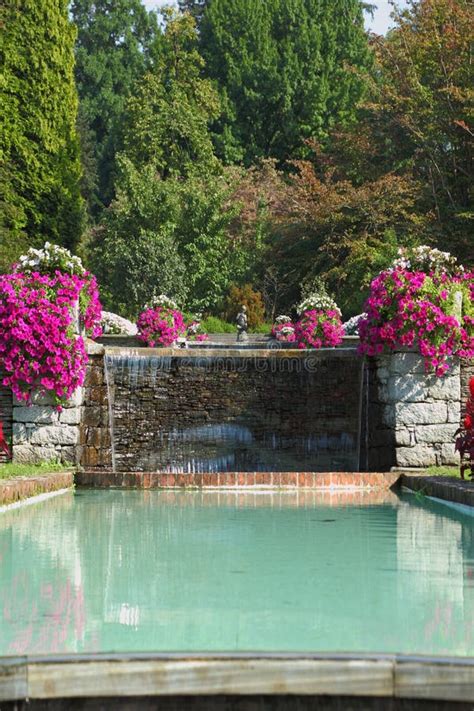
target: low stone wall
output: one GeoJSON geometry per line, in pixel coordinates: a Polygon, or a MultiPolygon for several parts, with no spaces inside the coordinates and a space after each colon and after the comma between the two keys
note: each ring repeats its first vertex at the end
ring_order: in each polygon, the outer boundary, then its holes
{"type": "MultiPolygon", "coordinates": [[[[0,420],[3,426],[3,430],[6,441],[10,444],[12,440],[13,401],[11,389],[1,385],[1,383],[5,375],[4,371],[0,370],[0,420]]],[[[5,452],[0,451],[0,463],[7,461],[9,458],[5,452]]]]}
{"type": "Polygon", "coordinates": [[[82,389],[78,389],[73,396],[59,412],[51,397],[46,395],[33,397],[31,406],[14,398],[12,419],[13,445],[13,461],[20,463],[37,463],[51,461],[56,461],[65,464],[76,464],[78,460],[79,430],[81,419],[82,397],[82,389]]]}
{"type": "Polygon", "coordinates": [[[377,392],[377,406],[379,410],[379,421],[368,437],[372,439],[372,458],[378,464],[385,455],[389,458],[393,467],[425,467],[433,465],[458,464],[458,457],[454,449],[454,435],[461,419],[461,366],[459,361],[454,362],[449,372],[442,378],[425,374],[423,358],[412,352],[397,352],[392,354],[378,357],[375,365],[373,390],[377,392]]]}
{"type": "MultiPolygon", "coordinates": [[[[322,436],[323,423],[328,423],[326,432],[350,430],[356,433],[359,383],[350,357],[337,350],[318,355],[316,367],[298,369],[289,366],[268,369],[268,361],[276,361],[283,355],[259,350],[238,356],[251,362],[250,368],[226,368],[225,363],[237,357],[233,351],[222,352],[219,368],[209,367],[210,352],[195,363],[198,353],[171,353],[166,367],[159,366],[151,359],[151,352],[140,349],[144,359],[133,363],[134,373],[128,373],[127,352],[136,358],[136,350],[119,349],[125,360],[115,368],[104,368],[105,350],[103,346],[89,343],[89,367],[84,386],[60,412],[47,397],[35,397],[30,407],[13,399],[9,390],[0,387],[0,414],[7,439],[11,436],[14,461],[29,463],[54,460],[82,466],[85,470],[111,471],[113,467],[110,420],[113,412],[116,469],[125,472],[134,470],[170,472],[171,461],[156,455],[155,443],[162,438],[162,452],[169,456],[170,442],[180,450],[182,440],[191,454],[203,455],[193,441],[187,442],[180,432],[198,433],[210,423],[222,423],[230,429],[235,423],[244,429],[257,432],[256,441],[275,449],[275,443],[262,437],[271,425],[277,446],[284,441],[278,431],[290,439],[302,436],[311,444],[312,433],[322,436]],[[342,378],[336,371],[342,368],[342,378]]],[[[422,359],[414,352],[401,352],[367,360],[362,390],[360,471],[387,471],[394,467],[421,467],[459,463],[454,448],[454,437],[468,393],[468,381],[474,374],[474,362],[458,361],[443,379],[425,373],[422,359]]],[[[284,466],[294,457],[290,443],[278,469],[269,462],[266,471],[292,471],[284,466]]],[[[293,469],[314,472],[311,462],[300,460],[293,469]]],[[[227,466],[228,471],[245,471],[236,462],[234,467],[227,466]]],[[[212,456],[214,443],[208,440],[209,451],[212,456]]],[[[334,469],[328,459],[324,470],[334,469]]],[[[248,471],[256,471],[249,462],[248,471]]]]}

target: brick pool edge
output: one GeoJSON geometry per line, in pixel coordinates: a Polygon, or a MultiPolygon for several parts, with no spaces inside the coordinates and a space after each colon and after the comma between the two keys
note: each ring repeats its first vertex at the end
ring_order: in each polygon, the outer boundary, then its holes
{"type": "Polygon", "coordinates": [[[122,472],[100,471],[77,471],[75,477],[76,486],[96,488],[181,489],[199,489],[203,488],[218,489],[301,489],[391,489],[401,477],[399,472],[381,472],[359,473],[347,472],[223,472],[184,474],[174,474],[163,472],[122,472]]]}
{"type": "Polygon", "coordinates": [[[40,495],[51,493],[71,488],[74,484],[74,472],[72,471],[55,472],[47,473],[31,477],[13,477],[9,479],[0,480],[0,506],[5,506],[24,501],[40,495]]]}

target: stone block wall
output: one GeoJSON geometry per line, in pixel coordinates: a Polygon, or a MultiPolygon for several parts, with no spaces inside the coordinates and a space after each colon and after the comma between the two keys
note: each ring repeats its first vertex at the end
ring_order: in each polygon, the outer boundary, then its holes
{"type": "MultiPolygon", "coordinates": [[[[12,433],[13,399],[11,389],[1,385],[4,376],[4,372],[0,370],[0,421],[2,422],[4,435],[6,440],[9,444],[11,443],[12,433]]],[[[4,462],[8,460],[7,454],[0,450],[0,463],[4,462]]]]}
{"type": "Polygon", "coordinates": [[[454,450],[454,434],[459,425],[461,414],[461,364],[457,360],[443,378],[425,374],[423,358],[412,352],[398,352],[378,357],[375,366],[373,391],[377,393],[377,406],[379,410],[379,419],[369,436],[372,440],[372,464],[383,460],[384,450],[388,447],[386,454],[391,460],[391,465],[399,467],[420,467],[457,464],[459,459],[454,450]]]}
{"type": "Polygon", "coordinates": [[[112,456],[110,431],[108,394],[104,364],[104,349],[99,349],[94,353],[89,355],[89,360],[84,387],[82,418],[80,430],[80,465],[87,470],[112,470],[112,456]]]}
{"type": "Polygon", "coordinates": [[[79,432],[83,396],[82,389],[78,389],[60,412],[51,397],[47,395],[33,397],[31,406],[14,398],[13,402],[12,425],[13,461],[20,463],[38,463],[48,461],[56,461],[65,464],[76,464],[78,460],[79,432]]]}

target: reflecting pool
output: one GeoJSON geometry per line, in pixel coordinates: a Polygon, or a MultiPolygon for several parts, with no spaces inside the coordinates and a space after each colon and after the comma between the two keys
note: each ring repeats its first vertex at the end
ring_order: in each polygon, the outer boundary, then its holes
{"type": "Polygon", "coordinates": [[[348,493],[331,494],[309,491],[273,493],[80,490],[33,505],[0,513],[0,655],[76,652],[231,651],[311,651],[386,652],[458,655],[474,655],[474,518],[429,500],[409,495],[348,493]]]}

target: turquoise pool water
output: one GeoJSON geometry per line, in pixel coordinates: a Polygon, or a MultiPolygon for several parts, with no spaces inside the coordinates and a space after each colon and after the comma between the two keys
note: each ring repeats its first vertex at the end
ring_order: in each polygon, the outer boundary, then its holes
{"type": "Polygon", "coordinates": [[[325,498],[314,492],[259,494],[148,491],[80,491],[0,514],[0,655],[75,652],[228,651],[313,651],[385,652],[474,655],[474,518],[430,501],[391,494],[373,499],[357,495],[325,498]]]}

